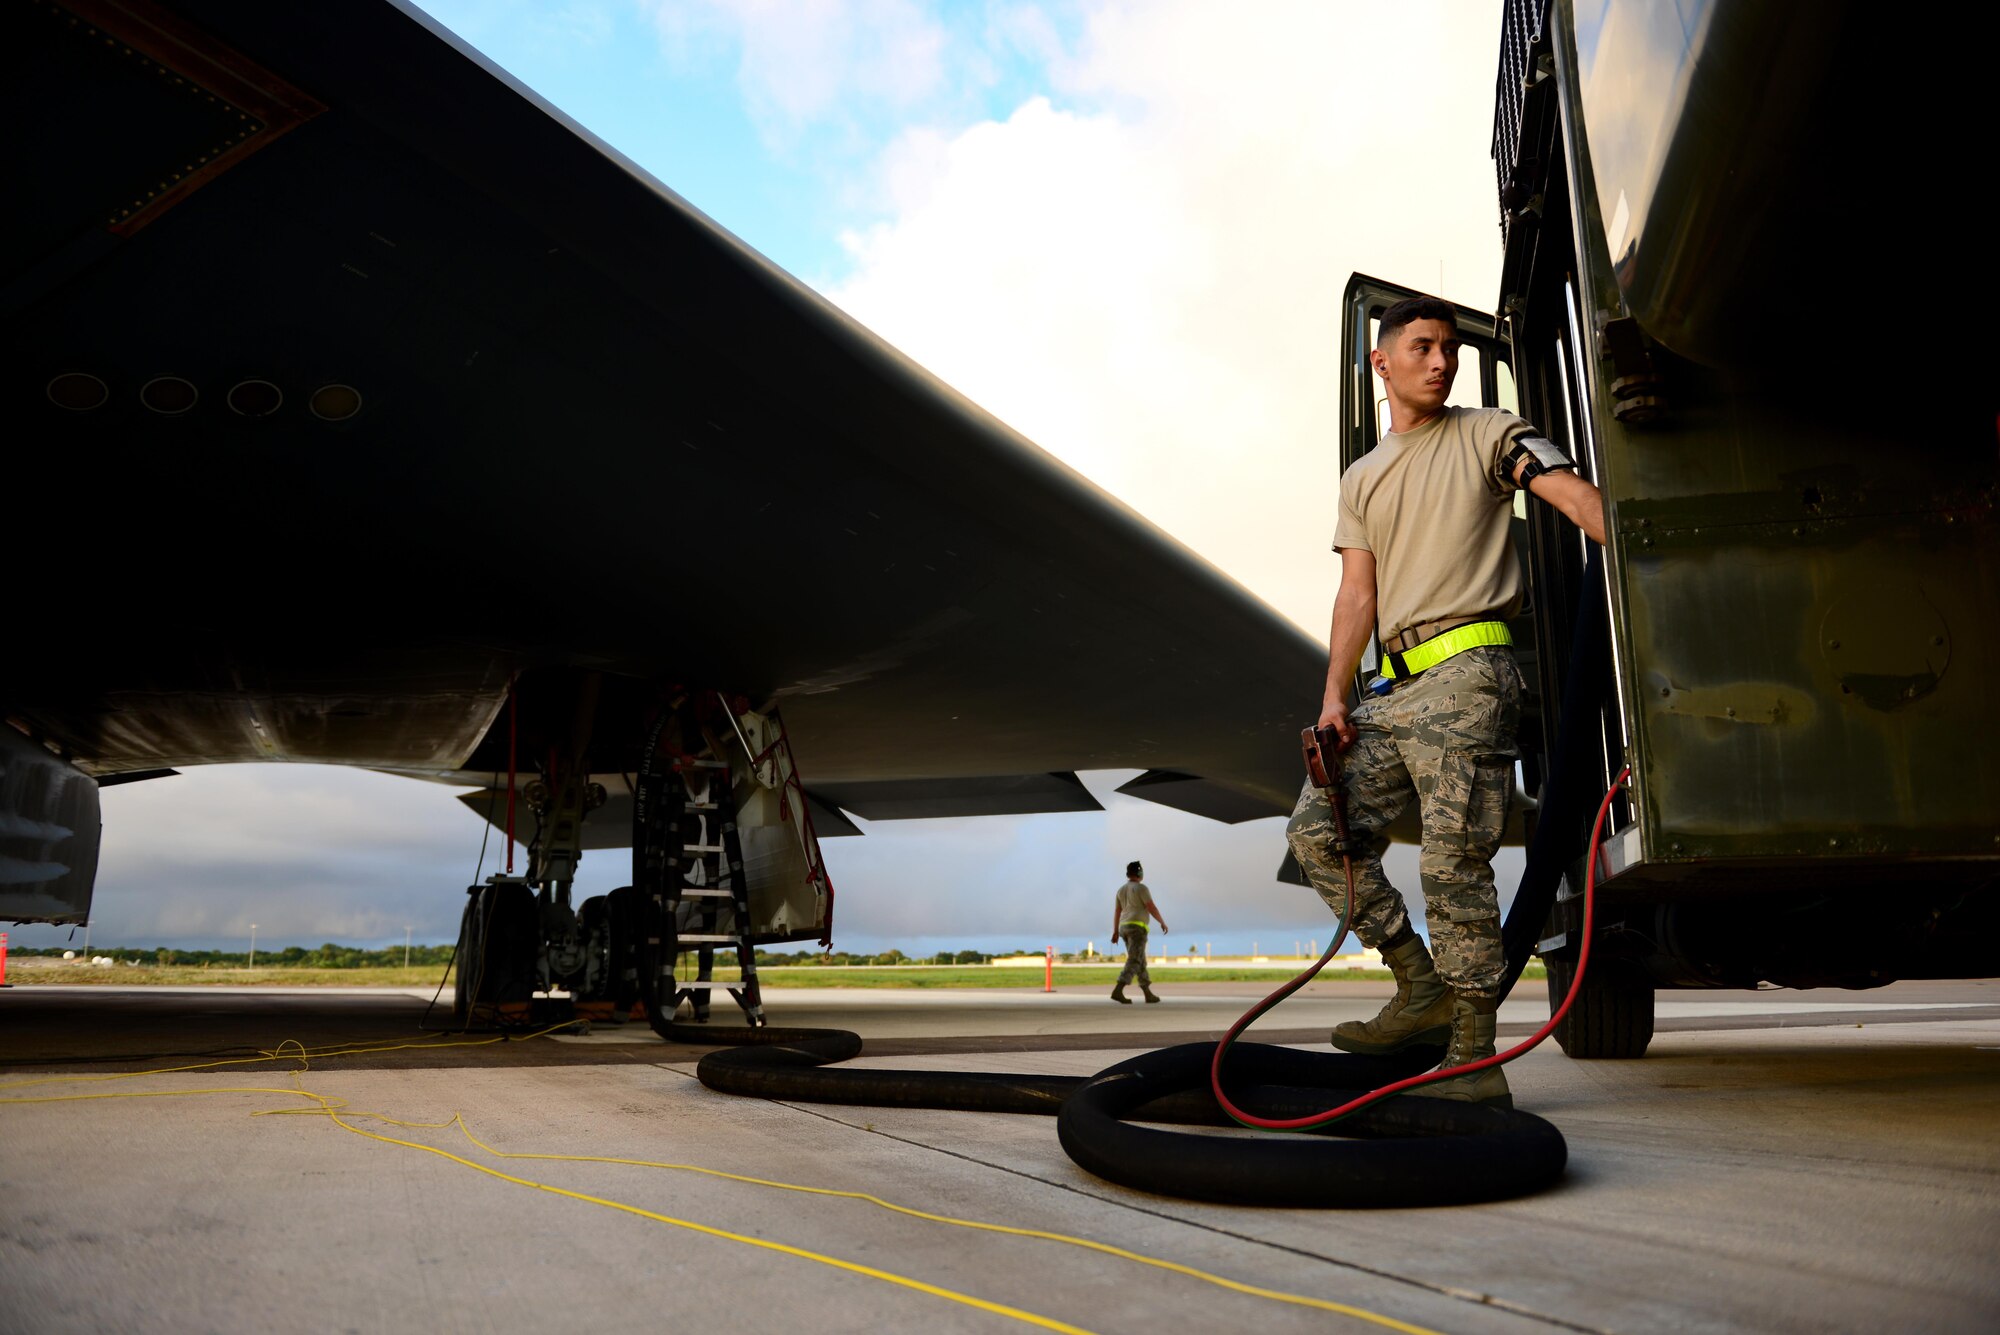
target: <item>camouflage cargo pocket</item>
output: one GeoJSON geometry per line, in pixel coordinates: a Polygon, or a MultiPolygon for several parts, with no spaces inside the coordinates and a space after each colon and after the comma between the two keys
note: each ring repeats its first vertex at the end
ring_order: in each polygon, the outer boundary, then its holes
{"type": "Polygon", "coordinates": [[[1454,748],[1444,753],[1434,792],[1432,809],[1425,812],[1425,847],[1441,853],[1490,859],[1504,834],[1513,787],[1513,762],[1510,757],[1454,748]]]}

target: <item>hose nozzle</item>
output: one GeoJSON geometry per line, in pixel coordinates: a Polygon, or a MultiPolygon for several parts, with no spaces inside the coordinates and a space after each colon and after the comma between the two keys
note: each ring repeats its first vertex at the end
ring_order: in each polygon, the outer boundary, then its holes
{"type": "Polygon", "coordinates": [[[1332,793],[1343,788],[1338,735],[1335,729],[1309,726],[1301,731],[1301,743],[1304,760],[1310,780],[1315,786],[1332,793]]]}
{"type": "Polygon", "coordinates": [[[1344,777],[1340,757],[1340,740],[1336,729],[1309,726],[1301,732],[1302,751],[1310,782],[1326,794],[1332,812],[1336,834],[1330,845],[1335,855],[1346,857],[1359,851],[1348,833],[1344,777]]]}

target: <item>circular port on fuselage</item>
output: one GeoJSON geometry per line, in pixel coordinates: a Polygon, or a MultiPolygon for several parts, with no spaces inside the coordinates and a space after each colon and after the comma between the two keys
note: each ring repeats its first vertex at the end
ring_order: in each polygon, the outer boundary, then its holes
{"type": "Polygon", "coordinates": [[[227,405],[238,414],[248,417],[264,417],[276,412],[283,402],[283,393],[275,383],[259,379],[244,380],[232,387],[226,398],[227,405]]]}
{"type": "Polygon", "coordinates": [[[51,402],[67,410],[80,412],[94,410],[109,400],[109,388],[105,381],[89,373],[71,372],[57,375],[48,382],[46,393],[51,402]]]}
{"type": "Polygon", "coordinates": [[[350,386],[342,384],[330,384],[321,387],[313,393],[308,403],[309,410],[316,416],[326,421],[343,421],[356,415],[362,407],[362,398],[359,392],[350,386]]]}
{"type": "Polygon", "coordinates": [[[199,391],[192,382],[178,376],[161,375],[147,381],[141,388],[139,395],[141,403],[150,410],[161,415],[180,415],[192,409],[199,400],[199,391]]]}

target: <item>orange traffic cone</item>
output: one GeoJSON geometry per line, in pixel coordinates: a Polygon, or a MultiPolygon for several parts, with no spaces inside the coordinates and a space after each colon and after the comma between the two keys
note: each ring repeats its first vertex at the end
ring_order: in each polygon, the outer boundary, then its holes
{"type": "Polygon", "coordinates": [[[0,988],[12,987],[6,981],[6,965],[8,934],[0,931],[0,988]]]}

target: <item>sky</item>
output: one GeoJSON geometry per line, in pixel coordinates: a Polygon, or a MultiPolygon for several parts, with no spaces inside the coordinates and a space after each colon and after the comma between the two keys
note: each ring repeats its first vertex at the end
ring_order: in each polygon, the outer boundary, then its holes
{"type": "MultiPolygon", "coordinates": [[[[972,399],[1105,488],[1323,642],[1339,571],[1330,543],[1336,484],[1338,302],[1357,270],[1491,310],[1501,259],[1490,142],[1500,0],[1395,4],[1187,0],[432,0],[425,10],[537,94],[972,399]]],[[[381,775],[308,766],[228,766],[104,790],[105,842],[91,931],[102,944],[194,946],[246,943],[254,921],[261,945],[452,940],[483,830],[444,788],[381,775]]],[[[1084,774],[1104,813],[865,824],[866,837],[827,841],[841,950],[1099,946],[1125,861],[1140,857],[1173,933],[1158,945],[1210,944],[1217,954],[1323,944],[1332,918],[1311,892],[1273,881],[1284,852],[1281,819],[1228,827],[1111,793],[1131,772],[1084,774]]],[[[586,857],[580,894],[624,883],[620,853],[586,857]]],[[[69,928],[11,928],[15,946],[66,944],[69,928]]],[[[1389,874],[1415,898],[1415,850],[1396,848],[1389,874]]],[[[1521,864],[1511,849],[1497,864],[1505,895],[1521,864]]]]}

